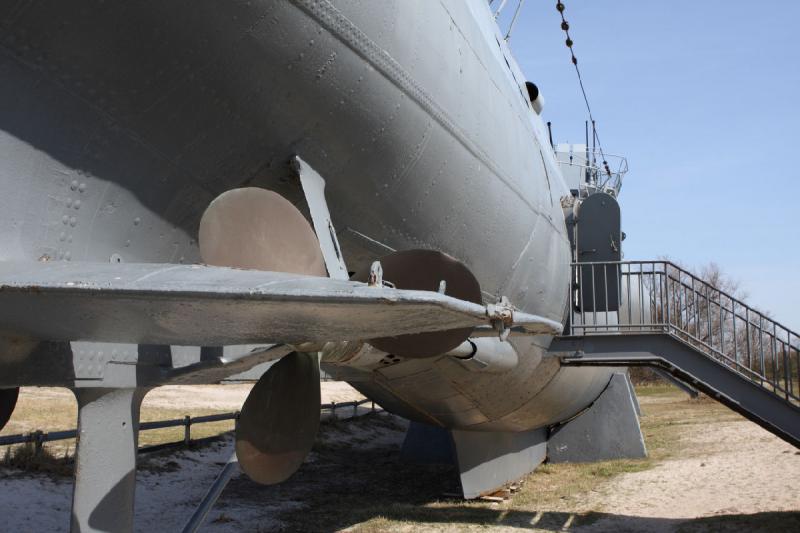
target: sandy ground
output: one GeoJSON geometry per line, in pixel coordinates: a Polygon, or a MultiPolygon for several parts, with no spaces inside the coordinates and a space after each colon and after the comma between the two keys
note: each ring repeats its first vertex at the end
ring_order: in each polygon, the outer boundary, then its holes
{"type": "MultiPolygon", "coordinates": [[[[135,532],[180,531],[191,516],[207,490],[231,455],[234,448],[232,436],[228,435],[219,441],[195,450],[184,450],[140,456],[137,477],[135,532]]],[[[231,482],[201,531],[221,533],[292,530],[282,518],[303,510],[307,505],[305,496],[312,484],[296,479],[287,492],[280,487],[259,487],[240,473],[231,482]]],[[[70,478],[48,476],[5,469],[0,471],[0,515],[3,519],[0,531],[18,532],[67,531],[69,526],[72,483],[70,478]]],[[[366,419],[355,432],[336,423],[324,424],[317,446],[324,448],[328,446],[351,448],[357,446],[362,450],[397,448],[404,431],[404,424],[384,412],[360,418],[366,419]],[[375,417],[391,422],[374,424],[375,417]]],[[[306,473],[327,468],[316,450],[311,452],[303,468],[306,473]]],[[[350,416],[344,412],[337,420],[347,420],[350,416]]],[[[339,390],[341,397],[346,397],[346,391],[339,390]]]]}
{"type": "MultiPolygon", "coordinates": [[[[195,450],[185,450],[140,456],[140,467],[137,474],[135,531],[180,531],[233,451],[233,438],[229,435],[219,441],[195,450]]],[[[10,469],[0,469],[0,514],[3,518],[0,531],[21,532],[68,531],[73,481],[69,478],[28,473],[10,469]]],[[[239,410],[253,384],[218,386],[167,386],[150,392],[143,403],[143,410],[181,409],[187,411],[212,409],[222,411],[239,410]]],[[[237,518],[229,520],[225,511],[212,513],[211,522],[203,530],[223,533],[241,531],[244,524],[258,524],[254,531],[280,529],[282,522],[275,517],[303,505],[298,502],[284,501],[274,504],[268,502],[237,499],[234,510],[228,512],[237,518]]],[[[66,389],[46,388],[23,388],[19,402],[33,402],[43,405],[53,402],[70,407],[75,403],[72,393],[66,389]]],[[[345,402],[363,399],[362,395],[344,382],[322,382],[321,403],[345,402]]],[[[349,408],[337,412],[337,419],[345,419],[353,413],[349,408]]],[[[373,438],[371,445],[386,446],[385,439],[373,438]]],[[[68,425],[63,416],[56,423],[59,427],[68,425]]],[[[313,451],[307,462],[314,463],[317,457],[313,451]]],[[[394,431],[390,436],[395,439],[403,433],[394,431]]],[[[370,411],[367,407],[359,409],[358,415],[370,411]]],[[[330,420],[330,413],[323,413],[322,420],[330,420]]],[[[9,427],[2,434],[8,434],[9,427]]]]}
{"type": "Polygon", "coordinates": [[[621,475],[589,498],[584,508],[600,510],[613,515],[579,531],[674,531],[686,519],[719,515],[748,514],[785,511],[800,511],[800,451],[755,424],[743,420],[734,422],[715,424],[706,431],[689,433],[684,436],[687,445],[695,450],[691,458],[668,460],[650,470],[621,475]],[[641,518],[657,519],[648,523],[641,518]]]}

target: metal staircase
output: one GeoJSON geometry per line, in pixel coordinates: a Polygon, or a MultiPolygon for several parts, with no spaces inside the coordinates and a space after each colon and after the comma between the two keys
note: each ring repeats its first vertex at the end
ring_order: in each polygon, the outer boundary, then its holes
{"type": "Polygon", "coordinates": [[[660,368],[712,397],[800,449],[800,336],[716,286],[667,261],[600,262],[572,264],[572,299],[566,336],[554,340],[549,351],[560,355],[562,365],[639,366],[646,365],[660,368]]]}

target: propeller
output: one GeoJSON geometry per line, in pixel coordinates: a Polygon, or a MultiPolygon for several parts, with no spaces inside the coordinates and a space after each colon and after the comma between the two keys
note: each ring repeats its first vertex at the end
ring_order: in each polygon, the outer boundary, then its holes
{"type": "Polygon", "coordinates": [[[319,427],[320,385],[319,363],[316,354],[294,352],[279,360],[261,377],[249,394],[242,408],[236,431],[236,453],[242,470],[253,480],[262,484],[275,484],[286,480],[299,468],[312,447],[319,427]]]}
{"type": "MultiPolygon", "coordinates": [[[[455,298],[481,304],[481,290],[478,281],[467,267],[449,255],[434,250],[409,250],[392,253],[380,259],[384,279],[392,283],[396,288],[433,291],[444,289],[444,293],[455,298]]],[[[370,344],[382,351],[407,358],[420,358],[436,356],[454,349],[467,339],[472,333],[472,328],[458,329],[371,339],[370,344]]],[[[369,268],[357,272],[352,279],[366,283],[369,278],[369,268]]]]}
{"type": "MultiPolygon", "coordinates": [[[[308,221],[292,203],[273,191],[251,187],[227,191],[212,201],[202,216],[198,238],[202,260],[212,265],[319,276],[328,276],[317,236],[308,221]]],[[[293,352],[274,363],[251,390],[242,408],[237,425],[235,449],[241,469],[253,480],[262,484],[275,484],[284,481],[298,469],[312,447],[319,427],[320,381],[319,361],[316,354],[293,352]]]]}
{"type": "Polygon", "coordinates": [[[317,276],[327,276],[323,257],[317,237],[308,221],[293,204],[277,193],[261,188],[250,187],[230,190],[215,198],[208,207],[201,218],[198,239],[201,257],[206,264],[229,267],[301,274],[317,276]]]}

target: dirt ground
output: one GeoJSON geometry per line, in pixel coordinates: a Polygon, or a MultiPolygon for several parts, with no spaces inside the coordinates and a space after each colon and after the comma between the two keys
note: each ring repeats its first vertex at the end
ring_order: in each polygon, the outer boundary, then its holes
{"type": "MultiPolygon", "coordinates": [[[[599,532],[624,531],[800,531],[800,451],[709,399],[693,400],[669,386],[639,388],[643,415],[641,421],[649,453],[647,460],[606,462],[583,465],[544,465],[525,479],[521,489],[505,502],[465,502],[451,495],[459,490],[455,468],[444,465],[413,465],[401,462],[398,453],[405,429],[405,421],[381,412],[353,419],[324,422],[316,446],[301,470],[287,482],[275,487],[260,487],[241,475],[232,480],[202,531],[417,531],[450,532],[469,530],[510,531],[514,530],[599,532]]],[[[229,436],[205,448],[143,455],[137,489],[137,531],[179,530],[229,454],[233,442],[229,436]]],[[[68,476],[27,473],[0,469],[0,514],[15,531],[59,530],[68,524],[71,482],[68,476]]],[[[168,408],[184,410],[214,408],[219,411],[234,410],[248,388],[212,387],[192,390],[165,390],[146,399],[153,416],[168,408]]],[[[361,397],[342,383],[326,383],[324,401],[345,401],[361,397]]],[[[58,403],[51,389],[31,391],[30,401],[58,403]]]]}
{"type": "MultiPolygon", "coordinates": [[[[587,500],[587,509],[600,509],[615,515],[596,525],[617,530],[642,518],[658,519],[668,525],[670,521],[703,517],[734,515],[754,515],[771,512],[794,512],[796,519],[800,519],[800,455],[794,447],[776,438],[756,425],[742,420],[714,424],[704,430],[699,427],[681,437],[681,444],[689,450],[686,458],[674,458],[660,463],[650,470],[622,475],[597,491],[587,500]]],[[[655,519],[652,526],[660,526],[655,519]]]]}
{"type": "Polygon", "coordinates": [[[582,465],[544,465],[525,479],[521,490],[506,502],[465,502],[449,495],[459,490],[456,473],[453,467],[408,465],[396,459],[405,426],[395,419],[386,417],[379,426],[384,444],[377,445],[364,433],[374,427],[361,422],[324,429],[313,460],[279,491],[257,487],[242,477],[232,484],[226,503],[235,507],[235,501],[284,501],[302,505],[302,512],[289,511],[271,515],[289,531],[403,531],[452,532],[470,530],[511,531],[515,530],[601,532],[634,531],[662,532],[685,531],[800,531],[800,451],[710,399],[693,400],[670,386],[640,388],[640,399],[644,415],[641,420],[650,458],[636,461],[613,461],[582,465]]]}

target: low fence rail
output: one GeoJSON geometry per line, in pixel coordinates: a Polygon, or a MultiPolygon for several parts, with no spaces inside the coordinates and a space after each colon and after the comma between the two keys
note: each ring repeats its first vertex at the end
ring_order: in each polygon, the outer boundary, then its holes
{"type": "MultiPolygon", "coordinates": [[[[191,435],[191,427],[194,425],[231,420],[237,420],[239,416],[239,411],[233,412],[192,417],[187,415],[182,418],[158,421],[140,422],[139,431],[162,429],[176,427],[184,427],[184,438],[182,443],[188,446],[192,442],[191,435]]],[[[77,438],[77,429],[66,430],[45,432],[41,431],[35,431],[28,433],[4,436],[0,436],[0,446],[31,443],[35,445],[37,451],[41,449],[45,442],[50,442],[77,438]]],[[[374,401],[366,400],[339,403],[333,402],[320,405],[320,411],[329,411],[332,416],[336,416],[337,409],[352,409],[352,416],[357,416],[359,407],[369,403],[371,407],[369,412],[374,412],[376,408],[374,401]]],[[[181,444],[180,440],[173,444],[181,444]]]]}

